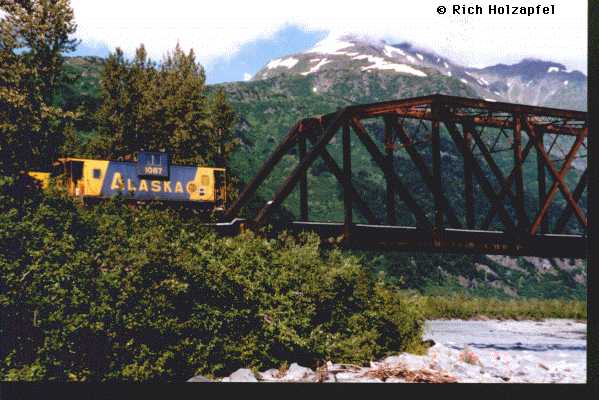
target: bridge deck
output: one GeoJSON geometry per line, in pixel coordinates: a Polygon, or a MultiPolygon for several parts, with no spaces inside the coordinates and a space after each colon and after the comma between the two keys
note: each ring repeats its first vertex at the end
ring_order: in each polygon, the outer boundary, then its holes
{"type": "MultiPolygon", "coordinates": [[[[524,239],[518,239],[503,232],[446,228],[442,233],[423,230],[414,227],[359,224],[353,224],[347,236],[344,223],[303,221],[291,221],[291,222],[274,226],[274,232],[286,231],[296,233],[307,231],[319,234],[324,245],[338,245],[343,248],[367,250],[428,252],[474,254],[492,254],[518,256],[577,258],[583,257],[587,252],[587,238],[581,235],[559,234],[550,234],[538,235],[524,239]]],[[[210,225],[220,234],[226,236],[234,236],[245,230],[251,221],[240,219],[229,222],[210,225]]]]}

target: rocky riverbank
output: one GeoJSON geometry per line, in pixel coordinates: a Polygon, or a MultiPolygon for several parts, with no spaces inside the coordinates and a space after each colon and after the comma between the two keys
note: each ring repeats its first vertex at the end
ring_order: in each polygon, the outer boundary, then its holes
{"type": "Polygon", "coordinates": [[[426,322],[424,339],[434,342],[425,355],[416,355],[405,353],[388,357],[365,366],[339,364],[329,361],[315,370],[293,363],[288,368],[272,369],[256,373],[248,369],[241,369],[228,376],[218,380],[222,382],[319,382],[432,383],[586,383],[586,323],[569,320],[522,321],[502,321],[494,320],[482,321],[434,320],[426,322]]]}

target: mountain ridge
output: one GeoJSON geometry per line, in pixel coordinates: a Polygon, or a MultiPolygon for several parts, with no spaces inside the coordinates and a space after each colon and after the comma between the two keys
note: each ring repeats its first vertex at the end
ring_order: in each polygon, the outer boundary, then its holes
{"type": "Polygon", "coordinates": [[[419,48],[408,42],[389,44],[385,41],[349,35],[337,37],[328,37],[304,52],[291,54],[271,60],[251,78],[251,81],[263,80],[282,74],[303,76],[329,74],[328,84],[315,87],[315,91],[326,91],[330,84],[331,74],[334,70],[339,75],[350,73],[388,72],[397,76],[412,76],[423,78],[439,75],[457,79],[462,84],[472,89],[477,97],[492,101],[499,101],[582,110],[586,110],[587,78],[582,72],[576,70],[570,71],[562,64],[530,57],[526,58],[515,64],[497,64],[481,68],[463,66],[439,54],[419,48]]]}

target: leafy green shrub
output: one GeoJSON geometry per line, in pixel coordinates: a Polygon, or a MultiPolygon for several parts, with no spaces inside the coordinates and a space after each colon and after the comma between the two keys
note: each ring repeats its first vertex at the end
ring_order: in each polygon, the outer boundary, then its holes
{"type": "Polygon", "coordinates": [[[396,295],[397,291],[365,270],[355,257],[336,251],[325,253],[319,249],[318,237],[305,235],[298,238],[282,235],[276,239],[266,239],[249,233],[233,238],[219,238],[199,227],[194,219],[186,220],[173,211],[144,208],[132,210],[117,200],[91,208],[82,208],[60,194],[39,197],[34,201],[18,203],[10,190],[15,182],[4,181],[0,183],[0,245],[0,266],[1,276],[0,311],[2,315],[0,374],[7,380],[124,380],[131,381],[184,380],[195,374],[222,375],[241,367],[261,368],[276,367],[287,361],[313,366],[325,359],[340,362],[363,363],[390,353],[418,348],[423,320],[414,299],[396,295]]]}

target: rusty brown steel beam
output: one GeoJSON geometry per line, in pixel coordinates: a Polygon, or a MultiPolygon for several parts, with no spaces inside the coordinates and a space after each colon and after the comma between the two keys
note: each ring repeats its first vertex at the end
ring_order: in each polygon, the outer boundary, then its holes
{"type": "Polygon", "coordinates": [[[309,151],[301,162],[296,167],[280,189],[277,192],[272,200],[268,202],[259,212],[253,221],[254,226],[259,227],[263,226],[272,213],[287,197],[297,183],[302,173],[304,173],[326,146],[334,135],[342,122],[347,118],[345,108],[338,111],[337,115],[330,123],[327,127],[322,137],[318,141],[316,145],[309,151]]]}
{"type": "MultiPolygon", "coordinates": [[[[542,208],[545,201],[546,193],[546,180],[545,167],[543,163],[542,157],[539,152],[536,153],[537,171],[538,193],[538,199],[539,209],[542,208]]],[[[537,131],[537,136],[536,140],[538,143],[538,145],[544,148],[544,141],[543,137],[544,133],[541,131],[537,131]]],[[[548,222],[547,218],[544,218],[541,224],[541,233],[545,235],[548,231],[548,222]]],[[[529,143],[533,143],[530,140],[529,143]]]]}
{"type": "MultiPolygon", "coordinates": [[[[510,185],[507,181],[501,170],[496,163],[493,157],[487,148],[480,135],[475,129],[471,129],[471,133],[487,164],[490,168],[495,177],[499,183],[501,188],[500,190],[504,190],[507,195],[515,206],[517,208],[518,201],[517,196],[514,195],[510,187],[510,185]]],[[[529,222],[525,214],[520,216],[527,222],[524,223],[528,226],[529,222]]]]}
{"type": "MultiPolygon", "coordinates": [[[[432,194],[434,190],[434,182],[433,177],[426,163],[416,149],[412,145],[412,141],[408,136],[401,125],[396,120],[392,120],[392,125],[404,148],[417,168],[420,174],[432,194]]],[[[446,197],[441,192],[440,196],[441,206],[446,214],[450,225],[454,228],[460,228],[462,227],[454,211],[446,197]]]]}
{"type": "MultiPolygon", "coordinates": [[[[351,182],[351,178],[352,174],[351,169],[351,147],[350,128],[348,122],[345,121],[342,128],[343,129],[342,138],[343,164],[343,173],[347,181],[351,182]]],[[[345,187],[343,191],[344,205],[344,236],[346,240],[351,238],[351,227],[353,223],[352,197],[350,191],[345,187]]]]}
{"type": "Polygon", "coordinates": [[[284,140],[279,145],[263,165],[256,175],[244,189],[238,198],[224,214],[224,219],[232,219],[238,216],[238,214],[241,209],[254,194],[257,189],[263,182],[283,156],[295,145],[300,127],[303,121],[298,121],[289,131],[284,140]]]}
{"type": "MultiPolygon", "coordinates": [[[[530,238],[525,241],[514,241],[502,231],[495,231],[467,230],[447,228],[442,239],[438,241],[431,240],[430,232],[421,231],[413,227],[397,226],[376,226],[360,224],[355,224],[352,231],[354,240],[342,243],[345,248],[387,251],[415,251],[427,253],[495,254],[499,254],[515,256],[563,257],[584,258],[586,253],[586,241],[583,235],[540,235],[530,238]]],[[[310,231],[317,233],[321,238],[323,244],[338,243],[335,239],[343,234],[343,223],[306,222],[294,221],[283,228],[293,232],[310,231]]]]}
{"type": "Polygon", "coordinates": [[[513,136],[514,141],[513,146],[515,169],[514,178],[516,191],[515,196],[515,205],[517,220],[517,229],[519,233],[524,233],[528,224],[526,212],[524,204],[525,198],[523,172],[523,163],[524,161],[522,149],[522,139],[521,124],[522,126],[521,114],[513,114],[514,121],[513,136]]]}
{"type": "Polygon", "coordinates": [[[431,95],[429,96],[418,97],[399,100],[394,100],[363,105],[357,105],[349,106],[347,110],[360,119],[377,114],[382,114],[392,112],[400,107],[425,106],[430,106],[436,95],[431,95]]]}
{"type": "MultiPolygon", "coordinates": [[[[390,115],[385,115],[384,120],[385,127],[384,130],[384,134],[385,156],[388,168],[393,171],[395,170],[393,158],[393,154],[395,147],[395,135],[393,135],[393,121],[390,115]]],[[[392,183],[386,178],[386,200],[387,222],[390,225],[394,225],[397,223],[396,218],[395,195],[392,183]]]]}
{"type": "Polygon", "coordinates": [[[361,197],[359,193],[351,183],[346,181],[342,171],[332,156],[325,149],[321,155],[321,157],[329,169],[341,184],[343,188],[348,187],[352,197],[352,203],[356,205],[357,209],[363,217],[367,220],[369,224],[377,224],[380,222],[361,197]]]}
{"type": "MultiPolygon", "coordinates": [[[[557,234],[562,233],[568,221],[572,214],[572,208],[567,204],[559,217],[553,232],[557,234]]],[[[587,185],[587,169],[585,169],[578,182],[573,193],[574,200],[578,203],[579,200],[587,185]]]]}
{"type": "MultiPolygon", "coordinates": [[[[497,208],[501,219],[508,233],[515,233],[516,228],[510,216],[500,202],[498,197],[477,161],[472,157],[472,164],[471,165],[483,191],[487,197],[497,208]]],[[[453,122],[444,121],[450,135],[454,141],[457,148],[461,151],[463,156],[466,157],[467,153],[465,148],[464,141],[457,128],[453,122]]]]}
{"type": "Polygon", "coordinates": [[[465,203],[465,215],[467,228],[474,229],[475,225],[475,212],[474,189],[472,166],[473,160],[471,149],[472,136],[469,130],[464,125],[463,127],[464,139],[462,152],[463,156],[464,189],[465,203]]]}
{"type": "Polygon", "coordinates": [[[432,165],[433,191],[432,191],[434,202],[434,226],[437,231],[441,231],[444,227],[444,219],[442,201],[441,157],[440,138],[440,127],[439,118],[441,117],[440,112],[440,104],[434,99],[431,105],[431,112],[433,119],[431,122],[431,145],[432,165]]]}
{"type": "Polygon", "coordinates": [[[558,172],[545,151],[543,147],[539,145],[534,128],[530,125],[527,132],[542,158],[554,179],[554,181],[547,195],[543,206],[536,216],[530,230],[530,234],[535,235],[541,222],[545,216],[554,197],[559,189],[566,200],[574,211],[575,215],[581,224],[583,228],[587,229],[587,218],[574,199],[563,179],[569,169],[578,149],[588,133],[588,128],[583,129],[583,134],[579,135],[574,144],[567,155],[566,160],[558,172]]]}
{"type": "MultiPolygon", "coordinates": [[[[300,219],[305,221],[309,220],[308,209],[308,191],[307,174],[307,170],[301,174],[299,185],[300,193],[300,219]]],[[[306,150],[306,138],[303,134],[298,141],[298,148],[300,162],[305,158],[306,150]]]]}
{"type": "Polygon", "coordinates": [[[557,117],[585,121],[586,119],[586,113],[581,111],[560,109],[500,102],[490,102],[480,99],[468,98],[436,94],[427,96],[381,102],[363,105],[356,105],[347,107],[348,111],[362,119],[367,116],[384,113],[388,113],[401,108],[420,106],[424,107],[429,106],[434,102],[446,106],[486,110],[494,112],[517,113],[522,113],[537,116],[557,117]]]}
{"type": "MultiPolygon", "coordinates": [[[[493,219],[497,212],[496,206],[492,205],[483,222],[480,229],[488,229],[493,219]]],[[[525,161],[534,144],[530,141],[528,141],[522,153],[522,159],[525,161]]],[[[516,171],[514,167],[506,179],[506,183],[508,186],[511,185],[513,179],[516,171]]],[[[506,188],[504,185],[498,195],[499,200],[501,201],[505,198],[506,194],[506,188]]]]}
{"type": "MultiPolygon", "coordinates": [[[[509,119],[497,118],[486,116],[474,116],[470,114],[453,112],[446,117],[449,120],[461,124],[468,120],[472,120],[476,125],[480,126],[513,129],[513,124],[509,119]]],[[[376,118],[382,115],[394,113],[403,118],[410,118],[429,121],[433,119],[429,111],[422,110],[403,109],[399,109],[392,111],[386,111],[366,116],[361,119],[376,118]]],[[[533,124],[540,129],[542,128],[545,132],[559,135],[576,136],[580,130],[584,129],[583,127],[577,128],[557,125],[533,124]]]]}
{"type": "MultiPolygon", "coordinates": [[[[356,205],[357,209],[368,222],[370,224],[378,224],[379,220],[370,209],[364,200],[360,196],[360,195],[353,185],[351,181],[347,181],[343,172],[325,147],[320,154],[321,158],[325,163],[327,167],[336,178],[344,190],[347,188],[351,194],[352,198],[352,203],[356,205]]],[[[322,135],[324,131],[320,123],[315,129],[319,132],[318,136],[322,135]]],[[[317,136],[310,135],[309,138],[314,146],[317,142],[317,136]]]]}
{"type": "Polygon", "coordinates": [[[501,102],[489,102],[484,100],[461,97],[443,95],[439,95],[440,99],[440,103],[452,105],[457,105],[461,107],[475,108],[493,111],[512,113],[520,113],[538,116],[545,116],[581,120],[586,120],[586,113],[581,111],[561,109],[546,107],[535,106],[501,102]]]}
{"type": "Polygon", "coordinates": [[[406,205],[414,215],[418,224],[425,229],[430,229],[430,223],[427,219],[425,213],[411,195],[409,191],[394,171],[390,171],[387,167],[383,154],[379,150],[376,145],[372,140],[367,132],[360,122],[356,117],[351,117],[350,120],[355,132],[370,154],[375,162],[387,177],[394,187],[394,191],[406,205]]]}

